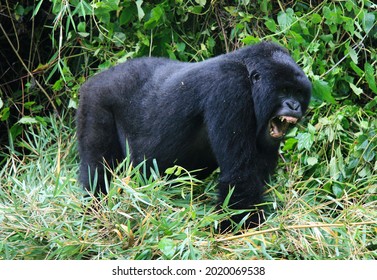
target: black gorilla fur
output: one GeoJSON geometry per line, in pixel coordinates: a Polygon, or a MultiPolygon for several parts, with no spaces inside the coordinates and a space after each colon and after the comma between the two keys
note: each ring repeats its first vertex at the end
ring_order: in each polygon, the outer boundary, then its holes
{"type": "MultiPolygon", "coordinates": [[[[88,80],[81,88],[81,99],[77,117],[79,149],[81,160],[81,171],[80,180],[88,191],[97,171],[97,183],[95,194],[101,192],[106,193],[103,162],[113,167],[125,158],[127,142],[129,147],[131,158],[134,163],[139,163],[146,159],[156,159],[161,170],[176,164],[184,167],[189,170],[202,169],[201,177],[207,176],[220,165],[219,192],[219,206],[223,202],[232,187],[235,187],[229,203],[230,208],[239,209],[250,209],[262,201],[262,194],[265,183],[277,164],[279,143],[291,124],[295,124],[303,115],[308,106],[311,93],[311,83],[285,49],[273,43],[265,42],[259,44],[242,48],[236,51],[197,63],[184,63],[162,58],[141,58],[128,61],[101,73],[88,80]]],[[[245,222],[246,227],[258,225],[262,220],[256,215],[251,215],[245,222]]],[[[234,222],[240,222],[244,215],[232,216],[234,222]]],[[[230,225],[226,220],[222,227],[230,225]]]]}

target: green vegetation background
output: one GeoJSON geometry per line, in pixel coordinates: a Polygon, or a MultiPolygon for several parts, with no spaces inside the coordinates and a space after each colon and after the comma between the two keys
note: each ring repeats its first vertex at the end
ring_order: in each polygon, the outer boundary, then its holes
{"type": "Polygon", "coordinates": [[[334,1],[200,0],[183,1],[77,0],[5,0],[0,3],[0,259],[377,259],[377,95],[376,74],[377,64],[377,5],[367,0],[334,1]],[[216,233],[217,222],[230,213],[219,213],[215,211],[216,174],[202,182],[194,178],[194,174],[180,168],[156,171],[149,179],[143,175],[143,165],[132,166],[127,159],[114,173],[106,203],[95,205],[93,201],[85,198],[77,181],[78,163],[74,117],[79,98],[78,89],[85,80],[97,72],[131,58],[152,55],[193,62],[203,60],[262,40],[273,40],[288,48],[294,58],[313,82],[313,97],[309,111],[302,124],[291,132],[280,150],[281,158],[276,173],[266,188],[265,216],[267,220],[260,228],[239,234],[220,235],[216,233]]]}

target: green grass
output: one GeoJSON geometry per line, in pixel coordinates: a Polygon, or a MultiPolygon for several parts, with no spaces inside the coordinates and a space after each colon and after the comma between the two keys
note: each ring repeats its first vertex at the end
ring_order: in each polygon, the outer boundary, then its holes
{"type": "Polygon", "coordinates": [[[74,123],[66,116],[64,124],[51,117],[45,125],[34,125],[29,128],[21,145],[24,151],[19,153],[21,147],[9,147],[9,154],[0,170],[0,259],[377,259],[377,211],[376,116],[373,104],[363,109],[347,106],[339,108],[323,107],[310,112],[310,122],[306,121],[305,126],[293,131],[283,147],[278,169],[266,189],[265,215],[267,220],[261,227],[237,235],[233,234],[219,235],[215,230],[219,220],[223,219],[227,214],[217,212],[215,207],[217,174],[203,182],[197,180],[183,169],[177,178],[156,171],[149,179],[142,175],[143,165],[133,167],[127,160],[116,170],[110,188],[109,195],[100,202],[87,198],[77,181],[78,163],[74,123]]]}

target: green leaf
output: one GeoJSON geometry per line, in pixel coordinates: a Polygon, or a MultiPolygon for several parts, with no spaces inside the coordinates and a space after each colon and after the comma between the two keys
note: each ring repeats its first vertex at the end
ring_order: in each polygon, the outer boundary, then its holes
{"type": "Polygon", "coordinates": [[[353,92],[358,96],[360,96],[363,92],[363,90],[359,88],[355,85],[353,83],[349,83],[350,86],[353,92]]]}
{"type": "Polygon", "coordinates": [[[0,121],[4,121],[8,119],[10,115],[10,109],[9,107],[5,107],[0,113],[0,121]]]}
{"type": "Polygon", "coordinates": [[[120,15],[119,20],[119,24],[122,25],[129,23],[132,19],[134,15],[137,12],[134,6],[129,6],[131,7],[125,8],[123,9],[120,15]]]}
{"type": "Polygon", "coordinates": [[[346,1],[345,6],[348,12],[351,12],[354,6],[354,5],[353,1],[346,1]]]}
{"type": "Polygon", "coordinates": [[[87,15],[91,15],[92,13],[92,6],[88,3],[85,1],[81,0],[77,5],[75,10],[74,10],[72,14],[75,15],[77,14],[78,15],[82,17],[86,17],[87,15]]]}
{"type": "Polygon", "coordinates": [[[347,49],[347,51],[350,56],[350,57],[355,64],[358,64],[358,56],[356,52],[353,48],[349,46],[347,49]]]}
{"type": "Polygon", "coordinates": [[[165,256],[169,258],[173,258],[174,255],[176,250],[176,246],[173,240],[166,237],[165,237],[161,239],[158,244],[158,248],[165,256]]]}
{"type": "Polygon", "coordinates": [[[322,19],[321,15],[320,15],[316,13],[315,13],[311,16],[311,20],[313,24],[317,24],[321,23],[322,19]]]}
{"type": "Polygon", "coordinates": [[[353,62],[351,60],[350,65],[351,67],[359,77],[362,77],[364,75],[364,71],[353,62]]]}
{"type": "Polygon", "coordinates": [[[200,5],[200,6],[204,7],[207,1],[205,0],[196,0],[194,1],[200,5]]]}
{"type": "Polygon", "coordinates": [[[272,32],[276,32],[277,29],[276,24],[274,20],[270,18],[271,19],[268,19],[265,23],[266,27],[272,32]]]}
{"type": "Polygon", "coordinates": [[[176,170],[176,166],[168,168],[165,170],[165,174],[170,175],[174,174],[175,170],[176,170]]]}
{"type": "Polygon", "coordinates": [[[338,198],[340,198],[343,194],[343,190],[342,186],[338,184],[334,184],[332,187],[332,191],[334,195],[338,198]]]}
{"type": "Polygon", "coordinates": [[[260,5],[260,9],[263,13],[267,14],[265,13],[268,13],[268,5],[270,1],[268,0],[262,0],[260,5]]]}
{"type": "Polygon", "coordinates": [[[293,138],[288,138],[284,143],[283,151],[286,151],[293,150],[293,149],[297,143],[298,141],[297,139],[293,138]]]}
{"type": "Polygon", "coordinates": [[[318,163],[318,159],[315,157],[308,157],[307,160],[307,164],[310,166],[312,166],[318,163]]]}
{"type": "Polygon", "coordinates": [[[315,78],[313,81],[313,95],[321,100],[334,104],[335,103],[335,99],[333,97],[331,93],[331,88],[327,82],[318,78],[315,78]]]}
{"type": "MultiPolygon", "coordinates": [[[[184,52],[185,48],[186,48],[186,44],[182,42],[183,43],[177,43],[176,46],[178,52],[180,53],[184,52]]],[[[207,41],[208,43],[208,40],[207,41]]]]}
{"type": "Polygon", "coordinates": [[[222,206],[225,210],[229,205],[229,203],[231,198],[234,191],[234,187],[230,188],[228,193],[226,197],[223,202],[222,206]]]}
{"type": "MultiPolygon", "coordinates": [[[[206,45],[208,49],[212,52],[214,47],[216,46],[216,41],[211,37],[209,37],[206,42],[206,45]]],[[[184,45],[184,49],[186,46],[186,44],[182,43],[180,43],[184,45]]],[[[183,48],[182,53],[184,50],[183,48]]],[[[178,50],[179,52],[179,49],[178,50]]]]}
{"type": "Polygon", "coordinates": [[[341,148],[338,145],[338,148],[336,150],[336,154],[337,164],[339,171],[342,175],[344,177],[346,176],[345,169],[344,159],[343,157],[341,148]]]}
{"type": "Polygon", "coordinates": [[[143,2],[143,0],[138,0],[135,2],[137,7],[138,17],[139,21],[140,21],[144,18],[145,14],[142,8],[141,7],[141,6],[143,2]]]}
{"type": "Polygon", "coordinates": [[[161,5],[159,5],[157,6],[151,10],[151,12],[149,20],[146,23],[145,21],[144,27],[147,29],[151,29],[155,28],[158,24],[162,22],[164,13],[164,10],[161,5]]]}
{"type": "Polygon", "coordinates": [[[188,9],[189,12],[194,14],[198,14],[198,15],[202,13],[202,6],[189,6],[188,9]]]}
{"type": "Polygon", "coordinates": [[[21,126],[17,124],[16,124],[12,126],[10,130],[10,135],[11,135],[13,140],[19,135],[21,134],[23,130],[22,126],[21,126]]]}
{"type": "Polygon", "coordinates": [[[294,21],[294,12],[292,8],[288,8],[285,12],[280,12],[277,18],[278,23],[281,29],[283,30],[287,29],[291,26],[294,21]]]}
{"type": "Polygon", "coordinates": [[[41,0],[40,0],[36,6],[33,11],[32,18],[34,18],[39,11],[42,3],[45,1],[41,0]]]}
{"type": "Polygon", "coordinates": [[[106,0],[108,1],[104,1],[96,2],[93,6],[95,9],[95,15],[104,23],[110,24],[111,14],[109,14],[113,11],[117,11],[119,6],[119,1],[121,0],[106,0]]]}
{"type": "Polygon", "coordinates": [[[330,161],[329,166],[330,175],[332,179],[337,180],[339,176],[340,172],[339,174],[338,164],[337,166],[337,161],[336,157],[332,157],[330,161]]]}
{"type": "Polygon", "coordinates": [[[71,98],[69,101],[68,108],[78,109],[76,108],[78,108],[78,104],[77,101],[71,98]]]}
{"type": "Polygon", "coordinates": [[[331,43],[329,42],[333,41],[334,35],[330,34],[325,34],[321,35],[318,37],[326,43],[331,43]]]}
{"type": "Polygon", "coordinates": [[[176,176],[182,175],[181,174],[184,169],[180,166],[176,165],[175,166],[168,168],[165,170],[165,174],[170,175],[174,174],[176,176]]]}
{"type": "Polygon", "coordinates": [[[18,122],[18,123],[23,124],[35,124],[39,122],[35,119],[36,118],[25,116],[27,117],[22,117],[18,122]]]}
{"type": "Polygon", "coordinates": [[[376,79],[375,81],[376,74],[375,70],[371,64],[367,62],[366,62],[364,66],[366,78],[368,84],[370,89],[375,93],[377,94],[377,90],[376,79]]]}
{"type": "Polygon", "coordinates": [[[256,37],[249,35],[251,36],[247,36],[241,40],[244,44],[249,45],[254,44],[260,42],[260,39],[256,37]]]}
{"type": "Polygon", "coordinates": [[[359,173],[358,171],[358,176],[362,178],[369,177],[371,176],[371,171],[369,167],[370,166],[365,166],[359,173]]]}
{"type": "Polygon", "coordinates": [[[85,32],[86,30],[86,23],[84,22],[80,22],[77,26],[77,30],[80,32],[85,32]]]}
{"type": "Polygon", "coordinates": [[[107,10],[108,11],[114,11],[118,10],[119,6],[119,4],[120,0],[108,0],[104,1],[101,1],[96,3],[97,7],[100,7],[107,10]]]}
{"type": "Polygon", "coordinates": [[[305,150],[303,149],[310,151],[311,148],[314,142],[314,136],[310,133],[299,133],[296,138],[297,138],[298,142],[297,146],[299,150],[300,151],[305,150]]]}
{"type": "Polygon", "coordinates": [[[365,13],[362,23],[363,23],[363,25],[365,33],[366,33],[370,32],[374,25],[376,24],[375,19],[375,15],[372,13],[365,13]]]}

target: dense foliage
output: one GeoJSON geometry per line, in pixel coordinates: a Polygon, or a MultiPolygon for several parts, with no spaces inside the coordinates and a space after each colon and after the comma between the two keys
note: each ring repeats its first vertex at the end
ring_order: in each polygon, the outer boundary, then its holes
{"type": "Polygon", "coordinates": [[[103,69],[132,57],[151,55],[164,56],[185,61],[197,61],[262,40],[274,40],[286,46],[313,81],[315,99],[329,103],[346,100],[352,103],[361,104],[374,99],[377,89],[375,78],[377,37],[376,32],[376,5],[369,1],[291,1],[287,4],[277,1],[249,1],[245,0],[233,1],[126,1],[114,0],[92,1],[85,0],[21,1],[9,0],[1,3],[1,65],[0,122],[10,130],[10,134],[1,138],[2,143],[15,139],[22,131],[22,124],[44,123],[43,117],[53,110],[58,114],[65,108],[76,107],[78,88],[83,81],[99,69],[103,69]]]}
{"type": "Polygon", "coordinates": [[[314,259],[329,258],[352,259],[377,258],[377,84],[377,5],[367,0],[336,1],[198,0],[155,1],[129,0],[27,0],[23,1],[7,0],[0,4],[0,259],[132,258],[136,259],[263,258],[314,259]],[[313,82],[313,101],[302,126],[292,131],[281,149],[281,163],[267,190],[267,222],[251,236],[239,236],[230,242],[212,231],[223,216],[213,210],[215,180],[197,181],[182,169],[171,169],[168,173],[178,172],[182,175],[174,179],[160,171],[150,178],[142,177],[142,166],[134,168],[126,161],[117,171],[107,204],[94,207],[84,198],[77,182],[77,158],[73,119],[79,98],[78,89],[86,78],[101,70],[130,58],[144,56],[164,56],[184,61],[199,61],[262,40],[272,40],[284,45],[313,82]]]}

